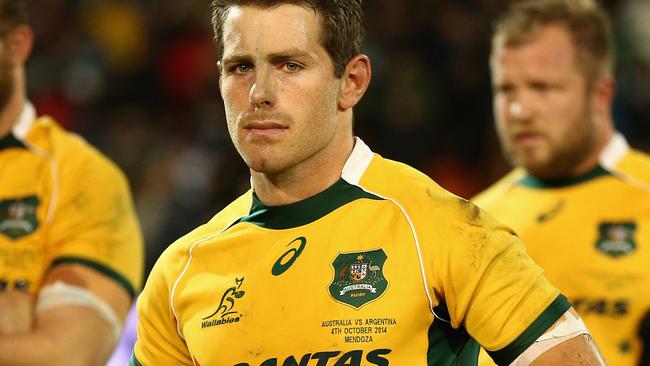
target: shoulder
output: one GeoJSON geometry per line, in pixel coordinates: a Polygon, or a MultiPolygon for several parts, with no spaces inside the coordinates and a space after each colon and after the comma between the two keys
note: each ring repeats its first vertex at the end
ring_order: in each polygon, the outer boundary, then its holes
{"type": "Polygon", "coordinates": [[[175,278],[179,275],[187,262],[191,254],[192,247],[208,240],[216,238],[235,222],[239,219],[247,214],[250,209],[252,200],[252,193],[249,191],[239,197],[219,212],[210,220],[206,223],[196,228],[180,238],[167,247],[158,259],[152,271],[152,275],[167,277],[170,279],[175,278]]]}
{"type": "Polygon", "coordinates": [[[501,200],[525,175],[525,171],[520,168],[516,168],[470,200],[484,209],[488,209],[501,200]]]}
{"type": "Polygon", "coordinates": [[[126,179],[120,168],[102,153],[77,134],[64,129],[52,118],[45,116],[36,120],[27,138],[28,142],[41,153],[48,157],[55,165],[61,179],[68,179],[74,182],[83,181],[94,178],[100,179],[105,183],[102,187],[106,188],[111,183],[125,183],[126,179]]]}
{"type": "Polygon", "coordinates": [[[413,202],[417,202],[427,198],[440,198],[445,195],[446,191],[437,184],[430,178],[423,173],[403,163],[384,158],[376,154],[359,183],[361,187],[380,196],[406,204],[413,202]]]}
{"type": "Polygon", "coordinates": [[[441,187],[425,174],[405,164],[376,156],[361,180],[359,185],[374,194],[393,201],[400,206],[406,215],[412,220],[416,227],[425,228],[435,226],[437,230],[444,231],[458,229],[458,225],[463,226],[468,224],[477,227],[484,225],[484,216],[477,206],[465,199],[457,196],[441,187]]]}
{"type": "Polygon", "coordinates": [[[650,155],[638,150],[630,149],[626,155],[615,165],[613,173],[623,174],[626,177],[645,183],[643,184],[650,184],[650,155]]]}

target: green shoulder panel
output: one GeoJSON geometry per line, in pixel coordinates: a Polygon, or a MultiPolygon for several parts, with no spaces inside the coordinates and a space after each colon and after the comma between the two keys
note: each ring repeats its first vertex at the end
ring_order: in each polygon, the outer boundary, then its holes
{"type": "MultiPolygon", "coordinates": [[[[478,363],[478,357],[480,348],[478,343],[463,329],[454,329],[451,324],[443,320],[437,319],[431,324],[428,333],[428,339],[429,343],[427,353],[427,366],[453,366],[457,365],[470,366],[476,366],[478,363]]],[[[442,304],[433,309],[436,315],[449,318],[448,310],[442,304]]]]}

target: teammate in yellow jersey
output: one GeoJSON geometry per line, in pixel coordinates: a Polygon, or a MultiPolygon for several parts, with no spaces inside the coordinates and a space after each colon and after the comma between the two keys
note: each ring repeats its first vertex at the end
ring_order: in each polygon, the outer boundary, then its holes
{"type": "Polygon", "coordinates": [[[611,115],[614,92],[612,35],[607,14],[593,0],[536,0],[516,2],[498,22],[495,30],[491,60],[496,126],[504,153],[517,168],[473,201],[513,229],[521,236],[532,259],[542,267],[546,276],[566,295],[587,325],[609,364],[617,366],[650,365],[650,168],[650,157],[629,147],[622,135],[615,131],[611,115]]]}
{"type": "Polygon", "coordinates": [[[26,98],[25,67],[33,42],[33,33],[27,22],[27,0],[0,0],[0,365],[102,365],[108,357],[119,336],[121,325],[141,281],[143,262],[143,246],[127,183],[121,172],[108,160],[78,137],[61,129],[54,121],[47,117],[37,118],[34,108],[26,98]]]}
{"type": "Polygon", "coordinates": [[[398,365],[477,365],[479,343],[493,350],[492,355],[500,364],[535,365],[600,365],[599,356],[582,321],[526,254],[518,238],[470,203],[448,193],[418,171],[375,154],[352,133],[353,109],[365,92],[371,77],[370,60],[361,53],[362,27],[361,0],[265,0],[217,0],[213,3],[215,35],[220,53],[220,84],[230,135],[251,172],[252,189],[200,227],[171,245],[158,260],[138,301],[139,327],[131,365],[307,366],[398,365]]]}

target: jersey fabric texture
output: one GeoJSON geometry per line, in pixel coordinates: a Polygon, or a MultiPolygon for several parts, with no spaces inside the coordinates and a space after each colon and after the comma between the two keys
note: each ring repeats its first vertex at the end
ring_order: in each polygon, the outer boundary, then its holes
{"type": "Polygon", "coordinates": [[[27,103],[13,131],[0,139],[0,289],[15,289],[37,294],[49,269],[57,265],[70,263],[84,265],[99,271],[118,282],[132,297],[140,287],[143,267],[143,244],[126,179],[116,166],[76,135],[65,131],[48,117],[36,118],[33,106],[27,103]]]}
{"type": "Polygon", "coordinates": [[[643,350],[643,333],[647,351],[650,328],[647,321],[650,307],[650,157],[629,148],[624,138],[617,134],[602,153],[599,166],[582,177],[561,182],[543,182],[527,175],[522,169],[516,169],[473,201],[501,221],[512,227],[521,237],[531,258],[542,267],[547,278],[565,294],[583,319],[609,364],[619,366],[641,365],[640,360],[643,350]]]}
{"type": "Polygon", "coordinates": [[[206,224],[171,245],[157,261],[138,301],[139,327],[131,365],[266,365],[322,366],[345,365],[472,365],[477,363],[478,343],[491,348],[502,365],[510,363],[569,308],[568,302],[543,276],[540,268],[525,255],[523,245],[511,231],[485,216],[476,206],[443,190],[424,175],[408,166],[374,155],[359,138],[343,170],[341,181],[315,196],[290,205],[267,207],[249,190],[206,224]]]}

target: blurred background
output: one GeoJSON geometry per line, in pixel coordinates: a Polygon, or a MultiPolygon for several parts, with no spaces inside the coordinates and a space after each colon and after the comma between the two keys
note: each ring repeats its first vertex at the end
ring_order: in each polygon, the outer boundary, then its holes
{"type": "MultiPolygon", "coordinates": [[[[249,186],[249,172],[231,144],[217,85],[216,51],[211,39],[209,0],[33,0],[31,12],[37,42],[28,66],[29,95],[39,114],[53,115],[64,127],[80,134],[115,161],[125,171],[130,181],[147,243],[147,273],[162,250],[180,236],[204,222],[249,186]]],[[[469,198],[509,171],[501,155],[493,128],[488,60],[491,22],[509,1],[504,0],[365,0],[367,39],[365,49],[373,64],[373,78],[370,89],[356,110],[355,133],[381,155],[408,163],[431,176],[443,186],[461,196],[469,198]]],[[[617,73],[619,88],[615,110],[616,125],[635,147],[650,152],[650,0],[611,0],[603,2],[614,19],[618,59],[617,73]]]]}

